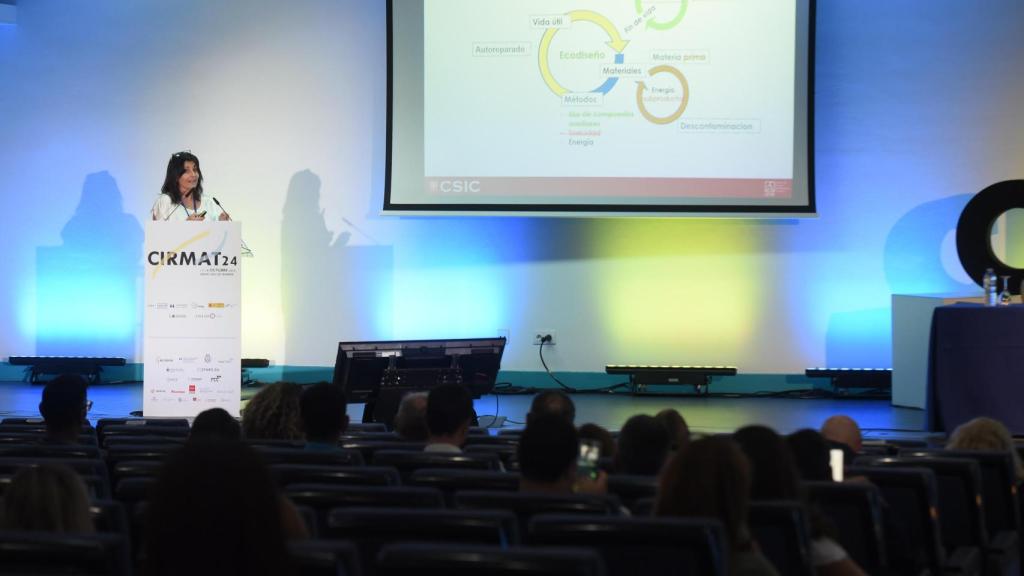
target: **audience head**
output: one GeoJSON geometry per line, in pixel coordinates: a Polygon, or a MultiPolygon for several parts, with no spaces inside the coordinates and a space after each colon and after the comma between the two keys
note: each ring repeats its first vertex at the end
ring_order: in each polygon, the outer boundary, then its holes
{"type": "Polygon", "coordinates": [[[427,402],[426,420],[431,442],[437,442],[453,444],[459,446],[463,444],[474,414],[472,398],[469,392],[464,386],[456,384],[446,384],[435,387],[429,391],[427,402]]]}
{"type": "Polygon", "coordinates": [[[722,521],[731,550],[735,552],[750,547],[747,526],[750,486],[750,465],[742,451],[732,439],[720,436],[713,436],[693,441],[670,459],[661,475],[655,509],[655,516],[706,517],[722,521]]]}
{"type": "Polygon", "coordinates": [[[787,500],[794,501],[800,499],[800,478],[791,451],[783,438],[770,428],[759,425],[743,427],[734,433],[733,438],[742,449],[751,465],[751,501],[775,500],[787,500]]]}
{"type": "Polygon", "coordinates": [[[577,433],[573,425],[563,417],[551,414],[539,414],[529,422],[520,437],[517,450],[521,477],[521,490],[528,491],[571,492],[576,478],[579,441],[577,433]]]}
{"type": "Polygon", "coordinates": [[[87,384],[84,378],[76,374],[63,374],[46,384],[42,394],[39,410],[45,421],[48,439],[56,441],[71,443],[76,442],[88,409],[87,392],[87,384]]]}
{"type": "Polygon", "coordinates": [[[241,424],[223,408],[210,408],[197,415],[191,425],[189,437],[190,441],[201,440],[214,440],[237,441],[241,439],[241,424]]]}
{"type": "Polygon", "coordinates": [[[16,473],[4,495],[0,517],[0,530],[89,533],[94,531],[87,490],[81,478],[71,469],[61,465],[43,465],[22,468],[16,473]]]}
{"type": "Polygon", "coordinates": [[[644,475],[654,476],[660,472],[669,453],[671,442],[668,431],[658,419],[647,415],[635,415],[628,419],[619,434],[615,465],[616,472],[621,474],[644,475]]]}
{"type": "Polygon", "coordinates": [[[855,453],[861,452],[862,448],[862,438],[861,431],[857,423],[851,417],[844,415],[834,415],[826,420],[822,426],[820,432],[822,436],[828,440],[840,443],[848,447],[855,453]]]}
{"type": "Polygon", "coordinates": [[[809,481],[832,481],[829,453],[830,445],[820,433],[812,429],[803,429],[789,435],[786,440],[794,459],[802,480],[809,481]]]}
{"type": "Polygon", "coordinates": [[[656,413],[655,418],[663,424],[668,431],[671,442],[670,449],[674,451],[678,450],[688,444],[691,436],[689,428],[683,416],[676,409],[668,408],[656,413]]]}
{"type": "Polygon", "coordinates": [[[565,418],[569,423],[574,423],[575,417],[575,407],[571,398],[566,394],[559,390],[547,390],[537,394],[533,399],[530,409],[526,417],[527,424],[529,424],[532,418],[536,417],[542,414],[552,414],[565,418]]]}
{"type": "Polygon", "coordinates": [[[301,397],[301,418],[307,442],[337,443],[348,426],[347,405],[345,394],[341,387],[327,382],[321,382],[306,388],[301,397]]]}
{"type": "Polygon", "coordinates": [[[304,436],[301,422],[300,403],[302,388],[299,384],[287,382],[278,382],[264,387],[250,399],[242,413],[242,428],[244,436],[249,439],[303,440],[304,436]]]}
{"type": "Polygon", "coordinates": [[[617,452],[616,440],[608,430],[594,423],[586,423],[578,428],[578,436],[580,441],[588,440],[597,444],[600,448],[600,457],[605,458],[614,459],[617,452]]]}
{"type": "Polygon", "coordinates": [[[428,392],[413,392],[407,394],[402,398],[395,417],[394,430],[402,439],[410,441],[426,441],[429,435],[426,419],[428,392]]]}
{"type": "Polygon", "coordinates": [[[946,448],[953,450],[980,450],[1007,451],[1011,453],[1018,480],[1024,480],[1024,470],[1012,436],[1006,426],[997,420],[985,417],[978,417],[960,425],[954,430],[949,439],[946,448]]]}
{"type": "Polygon", "coordinates": [[[212,576],[228,574],[269,575],[285,574],[289,571],[279,495],[267,466],[253,449],[241,442],[208,441],[189,443],[167,457],[156,481],[149,503],[145,542],[148,574],[157,575],[200,574],[212,576]]]}

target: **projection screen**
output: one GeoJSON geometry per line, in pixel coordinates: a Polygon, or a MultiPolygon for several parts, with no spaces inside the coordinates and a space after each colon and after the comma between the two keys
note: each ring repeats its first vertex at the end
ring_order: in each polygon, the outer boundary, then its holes
{"type": "Polygon", "coordinates": [[[384,213],[626,214],[813,215],[813,0],[389,0],[387,154],[384,213]]]}

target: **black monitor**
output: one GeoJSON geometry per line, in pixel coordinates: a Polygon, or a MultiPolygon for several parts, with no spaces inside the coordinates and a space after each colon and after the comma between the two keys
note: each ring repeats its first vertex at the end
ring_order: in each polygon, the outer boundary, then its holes
{"type": "Polygon", "coordinates": [[[447,383],[462,383],[476,398],[490,392],[495,384],[506,342],[504,337],[484,338],[349,342],[339,342],[333,383],[343,388],[349,403],[365,403],[363,422],[383,422],[389,426],[401,397],[408,392],[428,390],[437,385],[447,383]]]}

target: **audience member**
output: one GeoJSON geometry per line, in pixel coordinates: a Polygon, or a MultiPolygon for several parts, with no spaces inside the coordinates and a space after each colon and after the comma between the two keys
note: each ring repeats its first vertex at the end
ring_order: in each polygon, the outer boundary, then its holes
{"type": "Polygon", "coordinates": [[[241,424],[223,408],[210,408],[197,415],[190,426],[189,441],[206,440],[214,440],[237,441],[241,439],[241,424]]]}
{"type": "Polygon", "coordinates": [[[73,470],[62,465],[41,464],[36,466],[22,468],[15,475],[5,492],[0,513],[0,530],[90,533],[95,530],[91,519],[87,489],[82,480],[73,470]]]}
{"type": "Polygon", "coordinates": [[[578,436],[581,441],[588,440],[595,443],[599,446],[600,454],[600,459],[606,459],[610,462],[614,461],[617,451],[616,441],[612,434],[606,429],[594,423],[587,423],[580,426],[578,430],[578,436]]]}
{"type": "Polygon", "coordinates": [[[647,415],[635,415],[628,419],[620,432],[614,469],[616,473],[623,474],[655,476],[660,472],[669,453],[671,441],[668,430],[658,419],[647,415]]]}
{"type": "Polygon", "coordinates": [[[682,415],[676,409],[668,408],[656,413],[655,418],[661,422],[669,432],[669,436],[671,440],[670,450],[674,452],[686,446],[690,442],[691,434],[688,426],[682,415]]]}
{"type": "Polygon", "coordinates": [[[801,491],[799,474],[792,454],[784,439],[768,427],[756,425],[742,428],[733,435],[734,440],[740,445],[751,464],[751,501],[775,501],[780,500],[797,501],[805,508],[809,522],[811,539],[809,551],[811,562],[817,573],[822,576],[860,576],[865,574],[836,540],[831,526],[817,508],[807,506],[801,491]]]}
{"type": "Polygon", "coordinates": [[[424,442],[428,439],[429,433],[427,426],[426,417],[428,392],[413,392],[405,395],[401,401],[395,417],[394,430],[402,440],[424,442]]]}
{"type": "MultiPolygon", "coordinates": [[[[811,429],[803,429],[786,436],[786,443],[790,449],[802,480],[825,482],[833,481],[829,453],[832,446],[818,431],[811,429]]],[[[913,550],[907,546],[907,528],[893,513],[885,499],[880,498],[888,562],[894,573],[919,573],[923,567],[918,565],[926,559],[920,550],[913,550]]],[[[848,482],[867,482],[866,477],[845,477],[848,482]]]]}
{"type": "Polygon", "coordinates": [[[340,387],[327,382],[321,382],[306,388],[301,397],[301,419],[305,434],[307,450],[327,451],[340,449],[338,445],[341,436],[347,428],[349,421],[347,414],[347,404],[344,392],[340,387]]]}
{"type": "Polygon", "coordinates": [[[949,439],[946,448],[952,450],[976,450],[1009,451],[1012,457],[1016,475],[1018,482],[1024,481],[1024,470],[1012,436],[1004,424],[997,420],[986,417],[978,417],[960,425],[954,430],[949,439]]]}
{"type": "Polygon", "coordinates": [[[266,386],[251,398],[242,412],[242,427],[244,438],[251,439],[303,440],[304,436],[301,423],[300,404],[302,388],[299,384],[287,382],[278,382],[266,386]]]}
{"type": "Polygon", "coordinates": [[[565,418],[569,423],[574,423],[575,419],[575,406],[571,398],[565,393],[559,390],[547,390],[537,394],[532,401],[530,409],[526,416],[527,425],[529,425],[531,419],[542,414],[553,414],[565,418]]]}
{"type": "Polygon", "coordinates": [[[579,478],[577,460],[579,453],[579,441],[577,432],[571,423],[562,416],[551,414],[539,414],[532,419],[520,436],[517,451],[520,469],[520,491],[556,494],[569,494],[575,491],[600,494],[607,492],[607,475],[602,471],[595,471],[596,478],[579,478]]]}
{"type": "Polygon", "coordinates": [[[693,441],[670,459],[661,475],[655,509],[655,516],[703,517],[718,519],[725,528],[729,560],[729,572],[731,576],[776,576],[776,570],[760,553],[750,536],[747,519],[750,489],[750,465],[740,448],[730,438],[715,436],[693,441]]]}
{"type": "Polygon", "coordinates": [[[91,403],[87,399],[87,384],[84,378],[76,374],[63,374],[46,384],[42,394],[39,410],[45,422],[46,430],[46,440],[53,443],[68,444],[76,444],[91,403]]]}
{"type": "Polygon", "coordinates": [[[241,442],[210,441],[190,443],[168,456],[158,477],[149,504],[144,542],[146,573],[153,575],[178,575],[182,574],[220,576],[228,574],[264,575],[268,576],[291,573],[286,546],[289,536],[302,537],[305,530],[293,506],[277,492],[268,467],[253,449],[241,442]]]}
{"type": "Polygon", "coordinates": [[[831,443],[833,447],[843,450],[844,454],[844,462],[849,466],[862,450],[862,434],[858,425],[851,417],[844,415],[834,415],[826,420],[822,426],[820,431],[823,437],[831,443]]]}
{"type": "Polygon", "coordinates": [[[787,436],[786,441],[801,479],[807,481],[831,481],[832,477],[829,454],[831,446],[827,440],[818,432],[812,429],[802,429],[787,436]]]}
{"type": "Polygon", "coordinates": [[[461,447],[465,443],[474,413],[472,398],[469,392],[464,386],[456,384],[444,384],[431,389],[428,395],[426,417],[429,436],[425,451],[440,452],[461,452],[461,447]]]}

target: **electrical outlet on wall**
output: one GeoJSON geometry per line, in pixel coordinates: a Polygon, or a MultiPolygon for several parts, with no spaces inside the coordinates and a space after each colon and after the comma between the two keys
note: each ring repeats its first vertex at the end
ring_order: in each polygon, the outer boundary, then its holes
{"type": "Polygon", "coordinates": [[[534,335],[533,344],[536,345],[541,345],[545,337],[549,339],[543,344],[550,346],[555,345],[557,341],[556,332],[552,330],[537,330],[534,335]]]}

